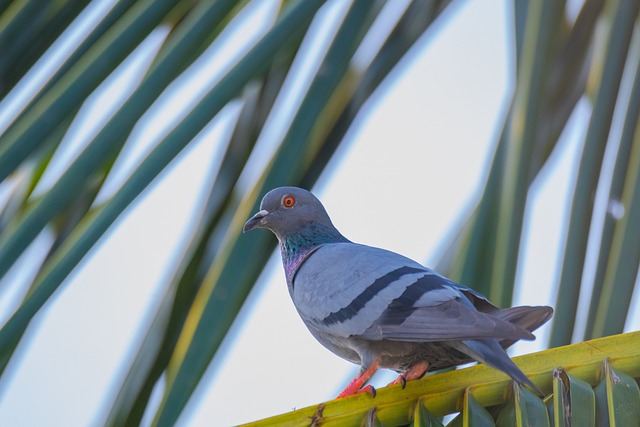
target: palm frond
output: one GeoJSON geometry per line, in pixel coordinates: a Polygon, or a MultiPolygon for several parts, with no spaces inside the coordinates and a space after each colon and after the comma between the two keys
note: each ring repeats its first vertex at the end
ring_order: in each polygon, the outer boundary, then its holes
{"type": "Polygon", "coordinates": [[[612,1],[613,10],[610,31],[607,36],[606,53],[602,63],[596,62],[594,66],[603,68],[592,71],[599,79],[594,99],[593,110],[583,148],[571,209],[562,271],[559,284],[559,289],[550,344],[554,346],[565,344],[571,341],[573,333],[578,303],[590,229],[594,208],[594,199],[601,170],[606,145],[611,127],[611,123],[624,67],[627,61],[634,26],[640,6],[640,2],[612,1]]]}
{"type": "Polygon", "coordinates": [[[507,376],[483,365],[430,375],[422,379],[407,383],[403,391],[400,384],[379,389],[375,398],[366,393],[295,410],[289,413],[247,424],[246,427],[273,426],[305,426],[312,425],[341,426],[366,425],[367,418],[373,412],[377,421],[386,426],[422,425],[436,425],[432,418],[460,413],[447,425],[456,426],[487,425],[510,426],[549,425],[553,418],[557,425],[568,420],[573,423],[564,425],[595,425],[594,420],[601,420],[597,425],[607,425],[604,420],[616,420],[623,423],[609,425],[633,425],[639,418],[633,418],[640,410],[640,391],[634,378],[640,377],[640,332],[633,332],[561,347],[514,358],[514,360],[536,385],[549,394],[547,406],[541,397],[509,380],[507,376]],[[581,424],[581,420],[590,421],[590,424],[581,424]]]}

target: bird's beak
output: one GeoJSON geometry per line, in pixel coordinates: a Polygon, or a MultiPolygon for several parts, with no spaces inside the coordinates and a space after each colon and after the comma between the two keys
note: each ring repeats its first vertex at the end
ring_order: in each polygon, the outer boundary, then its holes
{"type": "Polygon", "coordinates": [[[249,231],[259,227],[263,224],[264,218],[270,213],[265,209],[259,211],[254,215],[244,224],[243,228],[243,232],[249,231]]]}

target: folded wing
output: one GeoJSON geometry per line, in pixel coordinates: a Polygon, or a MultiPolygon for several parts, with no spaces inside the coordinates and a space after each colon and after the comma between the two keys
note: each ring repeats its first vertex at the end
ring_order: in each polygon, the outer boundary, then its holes
{"type": "Polygon", "coordinates": [[[310,256],[296,273],[291,290],[298,311],[307,324],[325,333],[342,337],[357,337],[367,340],[382,340],[420,342],[494,338],[506,343],[522,339],[533,339],[529,326],[540,324],[533,312],[516,308],[500,310],[475,291],[465,288],[405,257],[385,250],[351,243],[325,244],[310,256]]]}

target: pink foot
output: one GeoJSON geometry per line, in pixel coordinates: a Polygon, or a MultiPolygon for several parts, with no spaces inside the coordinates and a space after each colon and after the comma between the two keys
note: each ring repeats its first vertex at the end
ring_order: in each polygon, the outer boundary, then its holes
{"type": "Polygon", "coordinates": [[[353,379],[341,393],[336,398],[341,398],[353,395],[362,392],[367,392],[371,393],[374,398],[376,394],[374,387],[370,386],[363,387],[366,382],[370,379],[377,370],[379,365],[379,360],[375,360],[366,370],[353,379]]]}
{"type": "Polygon", "coordinates": [[[403,389],[405,388],[406,382],[421,378],[425,374],[428,369],[429,364],[426,362],[420,362],[411,366],[408,371],[403,374],[400,374],[395,380],[387,385],[394,385],[401,384],[403,389]]]}

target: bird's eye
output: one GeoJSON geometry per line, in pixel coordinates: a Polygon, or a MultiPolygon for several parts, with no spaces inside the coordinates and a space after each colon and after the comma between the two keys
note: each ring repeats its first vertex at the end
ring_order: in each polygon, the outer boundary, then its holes
{"type": "Polygon", "coordinates": [[[295,204],[296,202],[294,197],[290,195],[286,195],[288,196],[283,197],[282,201],[282,205],[287,208],[292,208],[295,204]]]}

